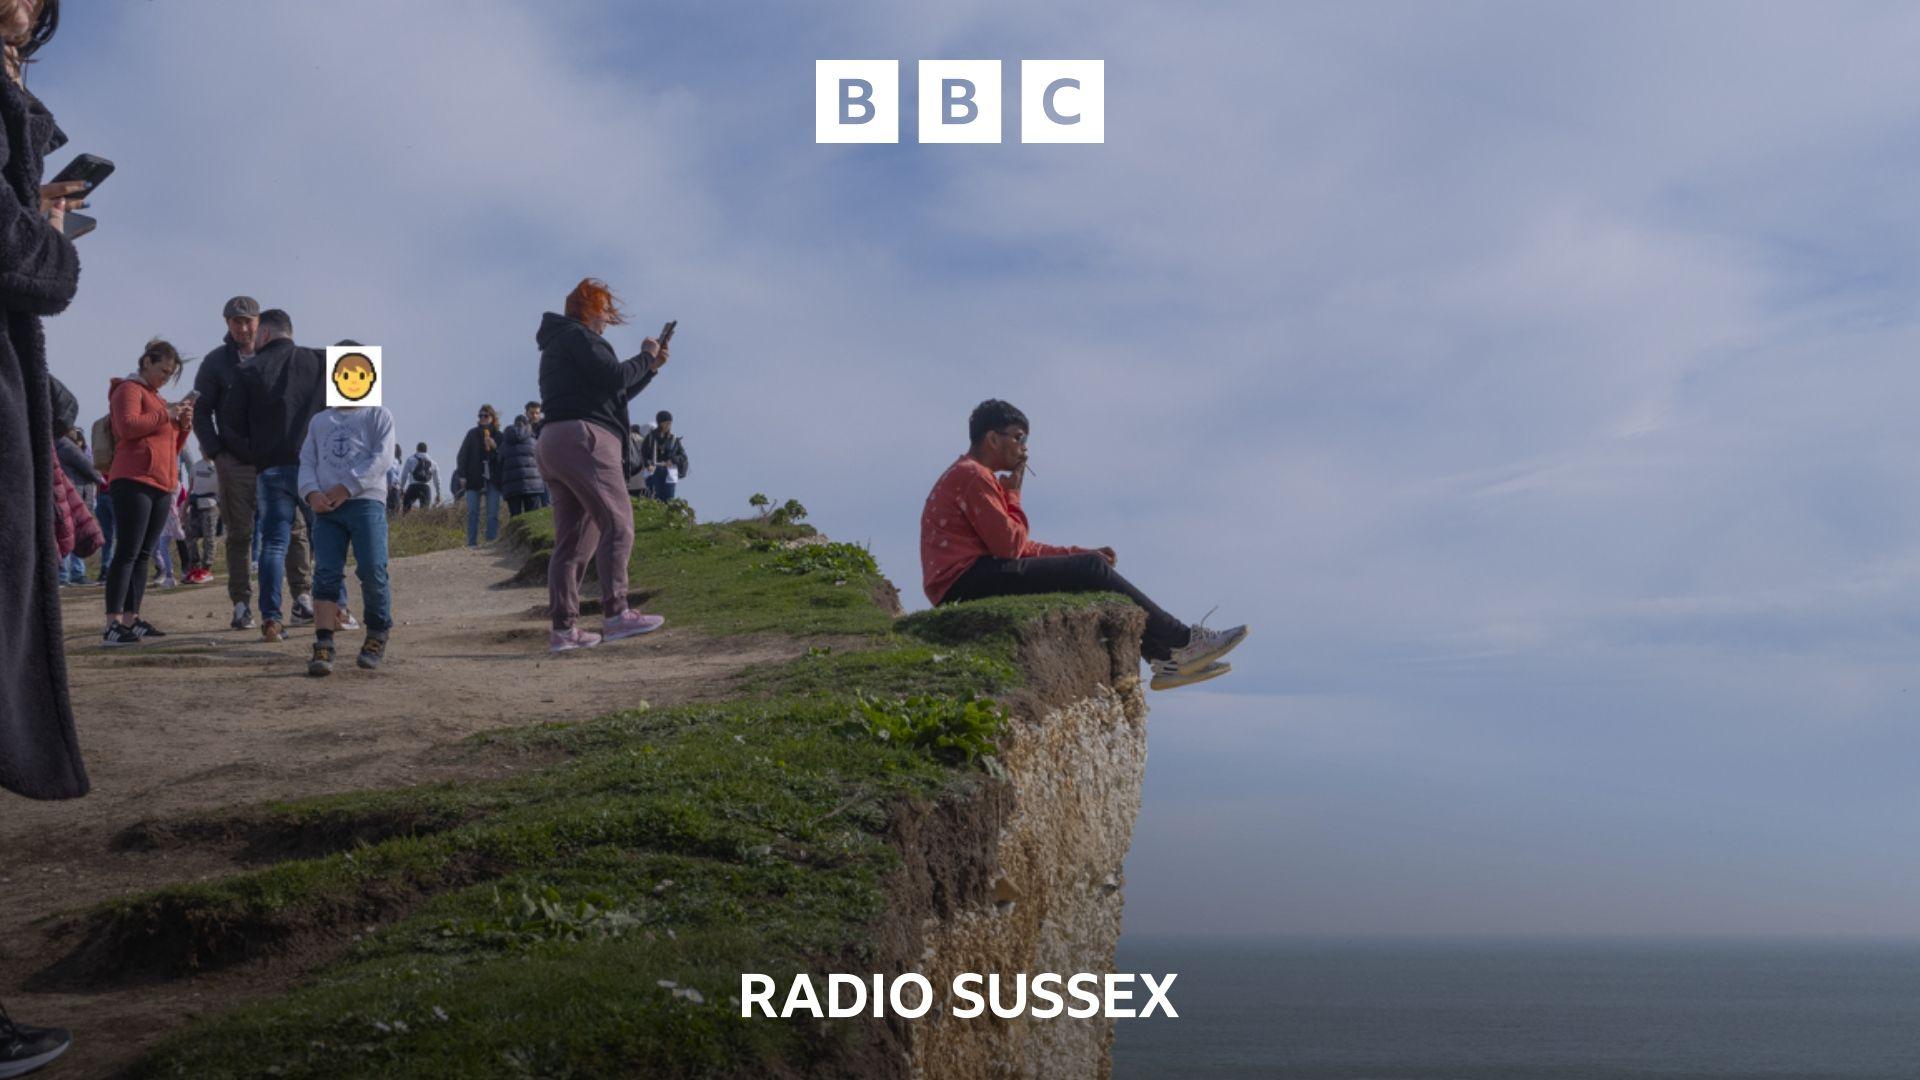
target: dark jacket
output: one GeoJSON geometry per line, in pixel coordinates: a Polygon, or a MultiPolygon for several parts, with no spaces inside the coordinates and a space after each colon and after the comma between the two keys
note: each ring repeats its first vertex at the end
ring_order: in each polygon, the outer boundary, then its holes
{"type": "Polygon", "coordinates": [[[0,488],[8,492],[9,512],[0,513],[0,642],[7,642],[7,654],[0,657],[0,787],[37,799],[83,796],[89,786],[75,736],[62,639],[56,530],[53,410],[41,317],[64,311],[76,293],[80,264],[73,245],[41,218],[38,205],[45,156],[66,142],[47,110],[13,79],[0,77],[0,289],[0,488]]]}
{"type": "Polygon", "coordinates": [[[678,435],[665,435],[657,428],[645,435],[640,444],[640,453],[643,464],[648,467],[675,466],[681,479],[688,475],[688,460],[682,440],[678,435]]]}
{"type": "Polygon", "coordinates": [[[49,376],[54,428],[56,435],[63,435],[76,426],[79,409],[77,401],[68,388],[56,377],[49,376]]]}
{"type": "MultiPolygon", "coordinates": [[[[56,439],[55,448],[61,468],[76,488],[97,488],[105,485],[106,481],[96,470],[89,454],[69,439],[63,437],[56,439]]],[[[82,496],[92,493],[82,490],[82,496]]]]}
{"type": "Polygon", "coordinates": [[[225,450],[259,469],[299,464],[299,454],[311,419],[324,405],[324,358],[319,352],[296,345],[284,337],[266,344],[242,367],[232,385],[220,436],[225,450]]]}
{"type": "Polygon", "coordinates": [[[601,426],[624,440],[630,427],[627,403],[651,382],[655,374],[648,359],[641,354],[624,361],[619,360],[608,342],[576,319],[549,312],[544,315],[535,339],[541,350],[539,386],[545,423],[581,419],[601,426]]]}
{"type": "Polygon", "coordinates": [[[537,430],[522,415],[501,433],[499,455],[501,481],[504,494],[512,497],[544,493],[547,487],[537,462],[537,430]]]}
{"type": "Polygon", "coordinates": [[[463,483],[463,490],[483,491],[488,486],[497,488],[501,486],[500,448],[501,434],[497,428],[484,428],[477,424],[466,434],[456,459],[456,475],[463,483]],[[495,448],[490,452],[486,450],[482,434],[483,430],[492,431],[495,448]]]}
{"type": "Polygon", "coordinates": [[[201,448],[202,457],[213,458],[228,450],[223,435],[234,423],[234,410],[239,402],[233,389],[242,369],[234,338],[227,334],[221,345],[210,351],[201,361],[192,388],[200,395],[196,403],[193,430],[201,448]]]}

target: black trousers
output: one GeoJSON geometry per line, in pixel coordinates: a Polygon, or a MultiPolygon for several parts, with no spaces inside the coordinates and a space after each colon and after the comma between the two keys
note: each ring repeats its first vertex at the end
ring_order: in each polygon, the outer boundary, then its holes
{"type": "Polygon", "coordinates": [[[509,495],[505,497],[508,504],[510,517],[550,506],[550,494],[545,491],[517,495],[509,495]]]}
{"type": "Polygon", "coordinates": [[[113,559],[107,571],[105,604],[108,616],[140,612],[154,551],[168,519],[168,505],[174,494],[131,479],[124,478],[111,482],[108,491],[114,510],[116,545],[113,559]]]}
{"type": "Polygon", "coordinates": [[[1062,592],[1090,592],[1109,591],[1125,595],[1149,615],[1140,653],[1148,661],[1168,659],[1172,649],[1187,645],[1191,637],[1188,626],[1166,612],[1115,570],[1104,557],[1095,554],[1009,559],[982,556],[954,583],[942,599],[941,604],[999,596],[1062,592]]]}
{"type": "Polygon", "coordinates": [[[412,483],[405,488],[402,510],[406,512],[417,506],[425,508],[431,504],[432,489],[428,484],[420,483],[412,483]]]}

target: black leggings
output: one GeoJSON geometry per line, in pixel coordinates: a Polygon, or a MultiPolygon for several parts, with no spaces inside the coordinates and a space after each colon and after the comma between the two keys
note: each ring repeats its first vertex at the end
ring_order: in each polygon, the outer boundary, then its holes
{"type": "Polygon", "coordinates": [[[1187,645],[1191,637],[1188,626],[1162,609],[1116,571],[1100,554],[1075,555],[1009,559],[984,556],[967,569],[942,598],[941,604],[997,596],[1060,592],[1110,591],[1125,595],[1148,614],[1148,625],[1142,641],[1142,657],[1150,661],[1168,659],[1172,649],[1187,645]]]}
{"type": "Polygon", "coordinates": [[[114,513],[116,545],[113,559],[106,576],[106,611],[109,616],[140,611],[154,550],[168,519],[168,506],[174,494],[134,480],[124,478],[112,481],[108,490],[114,513]]]}

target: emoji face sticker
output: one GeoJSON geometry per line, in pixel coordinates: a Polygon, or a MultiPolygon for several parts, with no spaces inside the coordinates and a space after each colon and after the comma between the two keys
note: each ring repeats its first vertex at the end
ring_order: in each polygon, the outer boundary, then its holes
{"type": "Polygon", "coordinates": [[[335,346],[327,349],[327,374],[326,403],[329,407],[352,406],[369,406],[381,404],[380,379],[381,350],[376,346],[335,346]]]}

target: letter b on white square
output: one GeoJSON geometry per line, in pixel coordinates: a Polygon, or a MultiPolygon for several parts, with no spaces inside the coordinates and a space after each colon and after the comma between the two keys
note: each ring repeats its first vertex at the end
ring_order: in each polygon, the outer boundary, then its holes
{"type": "Polygon", "coordinates": [[[1104,143],[1104,60],[1022,60],[1021,66],[1022,143],[1104,143]]]}
{"type": "Polygon", "coordinates": [[[816,60],[816,143],[897,143],[899,139],[899,64],[897,60],[816,60]]]}
{"type": "Polygon", "coordinates": [[[1002,141],[1001,63],[995,60],[921,60],[918,64],[918,142],[923,143],[998,143],[1002,141]]]}

